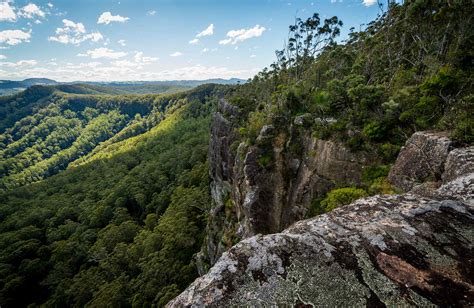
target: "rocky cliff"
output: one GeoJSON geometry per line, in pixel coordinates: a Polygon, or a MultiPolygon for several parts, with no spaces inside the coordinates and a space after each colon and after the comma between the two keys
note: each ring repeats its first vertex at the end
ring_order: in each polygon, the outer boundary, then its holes
{"type": "MultiPolygon", "coordinates": [[[[210,213],[207,240],[201,256],[205,255],[211,265],[215,263],[222,253],[240,240],[258,234],[266,234],[279,232],[293,223],[304,218],[314,199],[325,195],[328,191],[337,186],[350,186],[360,184],[363,167],[368,164],[367,153],[353,153],[340,144],[315,138],[304,127],[308,119],[303,116],[298,117],[283,130],[271,125],[264,125],[253,144],[240,140],[236,130],[239,124],[240,112],[238,108],[221,99],[218,105],[218,109],[213,118],[210,149],[210,172],[212,180],[211,188],[213,199],[213,207],[210,213]]],[[[201,266],[201,273],[206,270],[201,266]]]]}
{"type": "MultiPolygon", "coordinates": [[[[469,306],[474,304],[474,266],[472,258],[474,243],[474,148],[457,148],[444,134],[418,133],[407,141],[390,173],[392,183],[409,192],[401,195],[388,195],[365,198],[326,214],[307,220],[299,221],[280,233],[253,236],[242,241],[224,253],[207,274],[199,278],[167,306],[207,306],[252,305],[258,306],[281,305],[371,306],[400,305],[428,306],[432,305],[469,306]]],[[[300,165],[312,166],[308,170],[317,170],[317,162],[301,159],[294,184],[305,179],[300,165]]],[[[245,170],[241,176],[248,188],[254,187],[245,170]]],[[[246,202],[259,199],[247,197],[242,204],[244,211],[246,202]]],[[[249,162],[252,151],[247,150],[245,161],[249,162]]],[[[306,146],[313,148],[319,143],[315,141],[312,146],[309,141],[306,146]]],[[[275,197],[270,196],[269,203],[275,205],[275,197]]],[[[234,184],[231,179],[228,186],[231,192],[234,184]]],[[[325,153],[320,148],[318,153],[325,153]]]]}

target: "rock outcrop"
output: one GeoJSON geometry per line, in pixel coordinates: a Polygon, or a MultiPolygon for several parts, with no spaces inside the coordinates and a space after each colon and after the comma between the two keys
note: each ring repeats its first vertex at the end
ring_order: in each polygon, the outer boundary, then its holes
{"type": "MultiPolygon", "coordinates": [[[[377,196],[361,199],[353,203],[312,219],[297,222],[283,232],[267,235],[258,235],[245,239],[224,253],[207,274],[199,278],[180,295],[167,305],[171,307],[194,306],[238,306],[242,305],[263,306],[371,306],[470,306],[474,305],[474,184],[474,148],[457,148],[444,134],[426,133],[416,133],[407,143],[390,173],[392,182],[410,192],[405,194],[377,196]]],[[[342,155],[342,165],[333,168],[343,168],[349,161],[343,152],[333,153],[330,146],[322,141],[307,142],[308,149],[317,149],[318,159],[329,156],[325,163],[318,168],[319,161],[308,156],[296,165],[295,188],[299,180],[308,189],[317,176],[332,172],[331,163],[338,163],[337,155],[342,155]]],[[[244,171],[243,178],[248,176],[244,171]]]]}
{"type": "Polygon", "coordinates": [[[474,304],[474,265],[472,260],[474,241],[474,209],[465,202],[448,200],[435,200],[408,194],[401,196],[377,196],[359,200],[354,203],[313,219],[301,221],[281,233],[264,236],[260,235],[244,240],[227,251],[207,274],[199,278],[180,295],[168,304],[169,307],[202,306],[224,307],[245,305],[260,306],[292,306],[309,305],[335,307],[385,306],[429,306],[433,305],[468,306],[474,304]]]}
{"type": "Polygon", "coordinates": [[[393,185],[405,191],[409,191],[415,186],[428,180],[433,182],[439,180],[444,171],[444,165],[450,152],[453,148],[453,142],[448,138],[446,133],[417,132],[410,138],[406,142],[389,174],[388,179],[393,185]]]}
{"type": "Polygon", "coordinates": [[[264,125],[254,143],[250,145],[239,139],[236,133],[239,121],[239,110],[222,99],[214,116],[211,132],[210,157],[210,173],[212,180],[211,189],[214,203],[210,215],[207,238],[200,259],[206,259],[210,265],[214,264],[223,252],[242,239],[258,234],[266,234],[279,232],[293,223],[304,218],[314,199],[323,196],[335,186],[351,186],[360,184],[363,168],[368,162],[367,155],[360,153],[353,153],[340,144],[315,138],[311,135],[311,131],[300,127],[308,121],[307,116],[288,128],[286,123],[284,131],[273,125],[264,125]]]}
{"type": "Polygon", "coordinates": [[[474,201],[474,147],[455,148],[453,142],[448,138],[446,133],[422,132],[418,132],[408,139],[405,146],[400,153],[388,177],[389,181],[395,186],[406,192],[439,199],[446,198],[461,200],[472,204],[474,201]]]}

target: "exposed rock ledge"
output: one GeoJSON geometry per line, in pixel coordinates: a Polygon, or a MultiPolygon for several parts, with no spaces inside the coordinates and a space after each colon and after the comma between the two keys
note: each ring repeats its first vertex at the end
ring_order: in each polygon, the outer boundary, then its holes
{"type": "Polygon", "coordinates": [[[180,295],[167,305],[171,307],[194,306],[301,306],[308,305],[333,307],[384,306],[474,306],[474,147],[457,148],[443,133],[418,132],[409,139],[397,159],[391,171],[389,178],[393,184],[409,193],[401,195],[376,196],[359,200],[349,205],[312,219],[298,222],[282,232],[266,236],[258,235],[242,241],[223,254],[207,274],[199,278],[180,295]]]}
{"type": "Polygon", "coordinates": [[[263,236],[258,235],[240,242],[223,255],[208,274],[199,278],[180,295],[167,305],[171,307],[247,305],[257,306],[288,305],[344,306],[349,307],[359,306],[408,305],[424,306],[433,305],[455,305],[468,306],[474,304],[474,288],[473,284],[474,210],[472,205],[462,201],[430,199],[410,194],[393,196],[376,196],[359,200],[352,204],[316,218],[299,222],[281,233],[263,236]]]}

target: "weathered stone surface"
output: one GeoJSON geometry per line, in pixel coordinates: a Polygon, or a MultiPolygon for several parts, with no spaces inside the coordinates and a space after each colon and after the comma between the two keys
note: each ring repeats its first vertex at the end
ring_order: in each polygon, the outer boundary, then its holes
{"type": "Polygon", "coordinates": [[[428,199],[420,196],[407,194],[391,196],[377,196],[358,200],[352,204],[312,219],[298,222],[283,232],[266,236],[258,235],[244,240],[227,251],[207,274],[199,278],[180,295],[168,304],[169,307],[200,306],[222,307],[248,305],[259,307],[309,304],[317,306],[340,307],[383,306],[429,306],[433,305],[454,306],[470,306],[474,304],[474,266],[472,257],[474,244],[474,207],[461,201],[428,199]]]}
{"type": "Polygon", "coordinates": [[[450,151],[452,150],[453,142],[448,138],[446,133],[417,132],[410,137],[401,151],[394,165],[389,174],[388,179],[393,185],[405,191],[408,191],[418,184],[427,180],[436,181],[440,180],[444,170],[444,165],[450,151]]]}
{"type": "Polygon", "coordinates": [[[416,185],[410,191],[410,193],[432,198],[448,198],[458,200],[462,200],[469,203],[474,204],[474,147],[466,147],[462,148],[457,148],[450,151],[443,166],[444,171],[438,182],[430,181],[416,185]]]}
{"type": "Polygon", "coordinates": [[[436,190],[434,195],[438,198],[448,197],[452,199],[460,200],[464,201],[468,203],[472,206],[474,206],[474,173],[470,173],[466,175],[463,175],[451,181],[444,184],[436,190]]]}
{"type": "Polygon", "coordinates": [[[446,162],[444,166],[444,172],[442,176],[443,183],[446,183],[455,179],[463,175],[474,173],[474,147],[469,147],[467,148],[460,148],[452,150],[449,154],[447,158],[446,162]]]}

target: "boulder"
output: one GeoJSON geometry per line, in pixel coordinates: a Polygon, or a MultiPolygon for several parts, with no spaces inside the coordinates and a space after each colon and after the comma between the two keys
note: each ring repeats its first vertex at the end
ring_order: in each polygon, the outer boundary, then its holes
{"type": "Polygon", "coordinates": [[[168,307],[283,306],[299,306],[306,305],[335,307],[390,306],[472,306],[474,302],[474,262],[472,258],[474,243],[474,207],[461,201],[428,199],[417,195],[407,195],[376,196],[359,200],[349,205],[312,219],[298,222],[283,232],[266,236],[258,235],[244,240],[227,251],[207,274],[199,278],[175,299],[168,303],[168,307]]]}
{"type": "Polygon", "coordinates": [[[394,186],[406,192],[410,190],[418,184],[428,180],[433,181],[439,181],[444,171],[444,165],[449,153],[453,147],[453,142],[447,137],[448,133],[417,132],[410,137],[401,151],[396,161],[389,174],[388,179],[394,186]]]}

